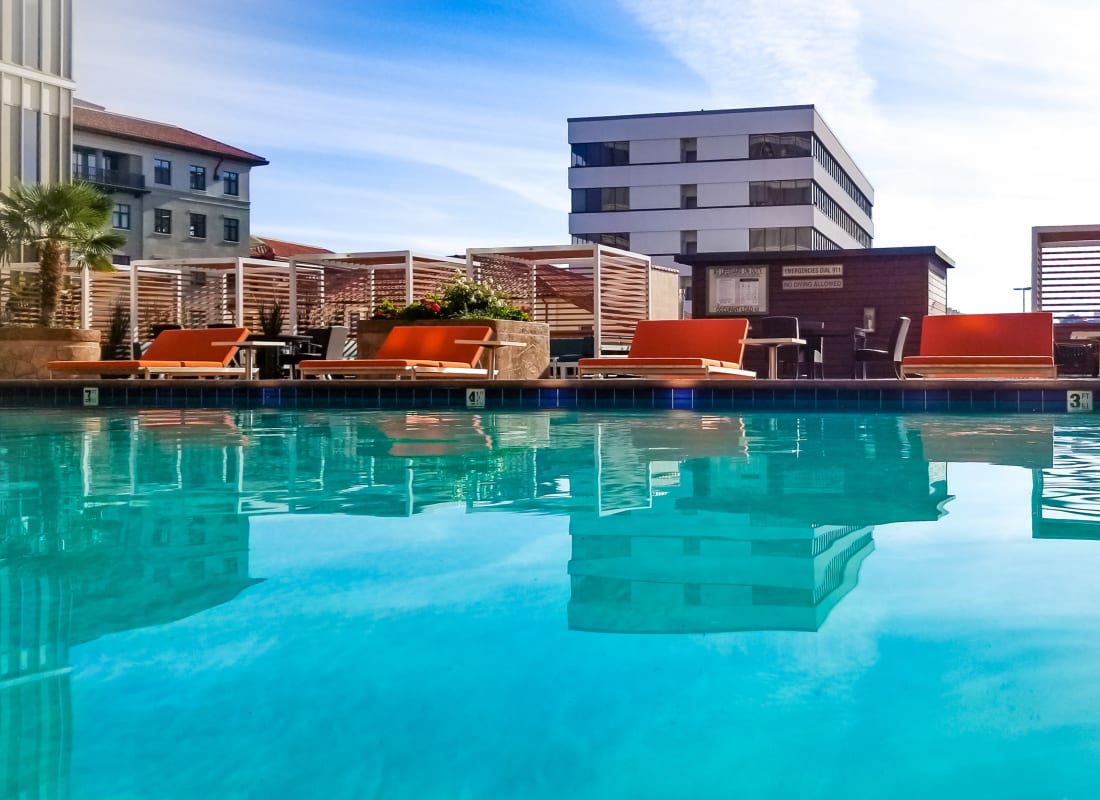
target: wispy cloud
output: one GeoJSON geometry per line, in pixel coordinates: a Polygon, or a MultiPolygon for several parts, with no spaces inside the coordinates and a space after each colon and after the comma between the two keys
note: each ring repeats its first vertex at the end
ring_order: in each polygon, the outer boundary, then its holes
{"type": "Polygon", "coordinates": [[[763,0],[622,0],[623,5],[653,31],[653,35],[706,81],[718,107],[813,103],[845,113],[866,112],[875,83],[859,60],[860,15],[853,0],[793,0],[779,4],[763,0]]]}
{"type": "Polygon", "coordinates": [[[268,156],[273,164],[256,172],[253,229],[344,249],[406,248],[456,252],[468,246],[544,243],[566,239],[566,118],[572,116],[801,103],[814,103],[876,187],[876,245],[938,244],[960,264],[949,280],[949,303],[968,311],[1019,307],[1013,288],[1028,280],[1030,226],[1096,221],[1091,188],[1100,178],[1100,162],[1087,156],[1100,116],[1092,34],[1100,25],[1100,6],[1085,0],[1053,0],[1042,5],[1015,0],[895,0],[791,0],[783,5],[752,0],[557,0],[554,10],[514,24],[522,9],[502,6],[458,37],[438,9],[391,20],[404,8],[346,3],[323,15],[305,15],[296,4],[245,0],[232,4],[203,0],[176,6],[126,0],[76,4],[77,77],[81,95],[119,111],[180,124],[268,156]],[[601,33],[600,20],[618,14],[614,35],[601,33]],[[314,190],[292,194],[283,187],[312,181],[314,190]],[[576,31],[545,30],[559,16],[576,31]],[[149,80],[119,81],[138,66],[149,80]],[[341,185],[372,190],[351,195],[333,190],[341,185]],[[341,38],[341,26],[362,26],[341,38]],[[117,20],[127,20],[123,45],[117,20]]]}
{"type": "Polygon", "coordinates": [[[795,2],[778,6],[757,1],[620,0],[670,53],[702,76],[719,106],[814,103],[876,187],[876,245],[938,244],[959,262],[949,281],[949,303],[968,311],[1014,308],[1020,299],[1010,288],[1028,280],[1030,227],[1040,224],[1070,224],[1095,221],[1094,204],[1086,188],[1100,179],[1100,165],[1078,146],[1100,127],[1100,94],[1094,81],[1095,55],[1089,39],[1100,23],[1100,6],[1075,0],[1046,3],[932,0],[795,2]]]}

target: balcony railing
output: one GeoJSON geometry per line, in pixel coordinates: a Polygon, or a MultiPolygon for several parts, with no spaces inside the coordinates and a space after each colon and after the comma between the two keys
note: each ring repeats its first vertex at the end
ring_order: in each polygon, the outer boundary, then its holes
{"type": "Polygon", "coordinates": [[[139,173],[95,167],[77,163],[73,163],[73,179],[85,181],[108,188],[141,191],[145,191],[145,176],[139,173]]]}

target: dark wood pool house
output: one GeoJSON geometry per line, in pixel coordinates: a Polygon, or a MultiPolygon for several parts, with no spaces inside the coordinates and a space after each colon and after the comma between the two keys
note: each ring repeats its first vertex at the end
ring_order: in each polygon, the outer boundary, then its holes
{"type": "MultiPolygon", "coordinates": [[[[757,335],[762,317],[787,316],[823,324],[826,335],[823,354],[824,378],[849,378],[853,371],[853,333],[856,328],[869,329],[868,346],[885,348],[897,319],[903,315],[912,319],[904,354],[917,354],[923,317],[947,313],[947,273],[956,264],[935,246],[804,251],[702,253],[677,256],[678,261],[692,267],[692,317],[747,317],[750,321],[750,336],[757,335]]],[[[762,348],[746,348],[745,367],[764,375],[767,357],[762,348]]],[[[867,377],[893,377],[890,363],[870,363],[867,377]]]]}

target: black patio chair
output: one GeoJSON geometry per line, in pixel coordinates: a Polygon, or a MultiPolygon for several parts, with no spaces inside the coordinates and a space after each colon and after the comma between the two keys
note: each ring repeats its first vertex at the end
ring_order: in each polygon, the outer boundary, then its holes
{"type": "MultiPolygon", "coordinates": [[[[807,342],[803,345],[794,345],[794,361],[782,360],[779,365],[781,375],[788,371],[792,372],[794,378],[806,377],[812,379],[823,379],[823,336],[814,332],[824,330],[824,323],[820,321],[800,320],[799,325],[800,338],[807,342]]],[[[786,348],[789,354],[791,348],[786,348]]]]}
{"type": "Polygon", "coordinates": [[[886,349],[880,349],[867,347],[867,331],[861,328],[855,328],[853,358],[853,378],[867,379],[867,362],[892,362],[895,376],[900,378],[900,365],[902,360],[905,342],[910,326],[911,321],[909,317],[901,316],[896,322],[892,332],[886,349]]]}
{"type": "Polygon", "coordinates": [[[295,351],[284,356],[282,360],[282,366],[290,371],[291,377],[295,377],[302,361],[311,360],[336,360],[344,358],[344,349],[349,332],[347,326],[335,325],[322,328],[309,329],[304,333],[310,337],[310,341],[301,343],[295,351]]]}
{"type": "Polygon", "coordinates": [[[568,338],[551,338],[549,344],[549,353],[550,357],[549,374],[550,378],[562,378],[577,377],[577,364],[580,359],[594,356],[594,336],[568,338]]]}

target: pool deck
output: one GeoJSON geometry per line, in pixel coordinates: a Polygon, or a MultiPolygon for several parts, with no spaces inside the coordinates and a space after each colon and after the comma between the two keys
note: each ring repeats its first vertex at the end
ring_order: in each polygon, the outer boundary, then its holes
{"type": "Polygon", "coordinates": [[[336,408],[391,409],[478,408],[478,395],[469,391],[483,389],[485,409],[667,409],[741,411],[822,411],[826,410],[910,412],[1063,413],[1092,412],[1092,393],[1100,393],[1099,378],[1059,378],[1055,379],[761,380],[702,380],[606,379],[515,381],[424,379],[416,381],[322,380],[245,381],[220,379],[101,380],[74,379],[0,381],[0,408],[52,407],[255,408],[336,408]]]}

